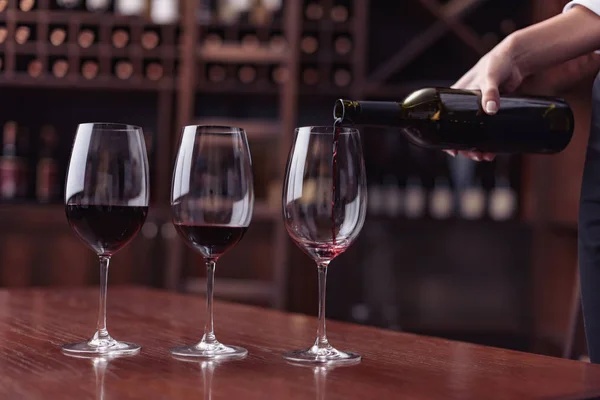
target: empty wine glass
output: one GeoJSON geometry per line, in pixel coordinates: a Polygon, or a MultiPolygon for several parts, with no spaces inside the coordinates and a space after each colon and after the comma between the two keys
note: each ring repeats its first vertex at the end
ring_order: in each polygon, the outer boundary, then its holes
{"type": "Polygon", "coordinates": [[[296,130],[296,137],[288,159],[285,183],[283,189],[283,215],[286,228],[293,241],[308,255],[315,261],[318,267],[319,289],[319,304],[317,338],[313,346],[309,348],[285,353],[283,358],[295,362],[332,363],[356,362],[360,360],[360,354],[340,351],[330,345],[326,336],[325,317],[326,277],[328,266],[334,258],[345,251],[355,241],[365,221],[367,189],[362,149],[358,130],[349,128],[315,127],[303,127],[296,130]],[[334,148],[334,131],[336,131],[337,143],[334,148]]]}
{"type": "Polygon", "coordinates": [[[132,240],[138,233],[146,219],[149,200],[149,176],[148,161],[142,128],[128,125],[108,123],[88,123],[79,125],[72,150],[68,171],[65,196],[66,214],[69,224],[82,241],[96,253],[100,260],[100,292],[99,311],[96,334],[88,341],[65,345],[63,351],[70,354],[94,356],[99,355],[133,354],[140,350],[140,346],[130,343],[117,341],[109,335],[106,325],[106,295],[109,263],[112,256],[132,240]]]}
{"type": "Polygon", "coordinates": [[[171,205],[173,221],[178,233],[189,246],[204,257],[207,270],[207,319],[203,338],[198,344],[173,348],[171,354],[181,357],[197,357],[215,359],[242,357],[247,354],[247,350],[240,347],[221,344],[215,337],[213,322],[213,292],[215,267],[218,258],[239,242],[247,231],[253,213],[254,199],[252,165],[246,134],[243,129],[221,126],[186,126],[183,131],[173,174],[171,205]]]}

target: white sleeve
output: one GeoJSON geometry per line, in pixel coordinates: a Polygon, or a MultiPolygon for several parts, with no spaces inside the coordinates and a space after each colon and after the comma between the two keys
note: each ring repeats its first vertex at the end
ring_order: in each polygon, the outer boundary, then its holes
{"type": "Polygon", "coordinates": [[[593,12],[599,15],[600,15],[600,0],[574,0],[576,1],[571,1],[567,4],[565,6],[563,10],[563,12],[565,12],[569,10],[573,7],[577,5],[583,6],[587,8],[593,12]]]}

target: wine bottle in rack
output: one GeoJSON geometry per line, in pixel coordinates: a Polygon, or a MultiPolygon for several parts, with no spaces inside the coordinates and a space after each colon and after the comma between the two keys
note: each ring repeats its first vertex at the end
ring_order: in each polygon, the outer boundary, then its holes
{"type": "Polygon", "coordinates": [[[323,18],[324,12],[323,6],[320,4],[316,2],[311,2],[306,6],[305,11],[305,18],[308,20],[313,21],[317,21],[323,18]]]}
{"type": "Polygon", "coordinates": [[[52,66],[52,71],[53,75],[57,78],[64,78],[68,73],[69,69],[69,65],[68,61],[63,59],[59,59],[54,62],[52,66]]]}
{"type": "Polygon", "coordinates": [[[510,156],[498,155],[495,160],[496,167],[495,176],[495,181],[494,186],[490,193],[489,202],[489,208],[488,213],[493,220],[500,221],[509,220],[515,216],[518,206],[518,197],[516,192],[511,185],[510,178],[510,156]]]}
{"type": "Polygon", "coordinates": [[[247,65],[246,65],[239,67],[238,74],[238,78],[242,83],[247,84],[253,83],[256,80],[257,72],[255,67],[247,65]]]}
{"type": "Polygon", "coordinates": [[[20,0],[19,3],[19,9],[24,12],[28,12],[32,10],[35,6],[35,0],[20,0]]]}
{"type": "Polygon", "coordinates": [[[179,19],[179,0],[151,0],[151,19],[153,23],[158,24],[172,24],[176,23],[179,19]]]}
{"type": "Polygon", "coordinates": [[[262,1],[254,3],[249,15],[249,20],[251,24],[259,26],[264,26],[269,24],[272,22],[273,18],[272,12],[266,7],[262,1]]]}
{"type": "Polygon", "coordinates": [[[250,51],[253,50],[257,49],[260,45],[260,41],[258,37],[256,35],[252,34],[247,34],[242,37],[241,41],[241,45],[242,49],[250,51]]]}
{"type": "Polygon", "coordinates": [[[33,78],[38,78],[42,75],[43,71],[43,65],[41,61],[37,59],[35,59],[28,63],[27,69],[28,75],[32,77],[33,78]]]}
{"type": "Polygon", "coordinates": [[[0,44],[6,43],[5,42],[8,36],[8,31],[5,25],[0,25],[0,44]]]}
{"type": "Polygon", "coordinates": [[[110,8],[111,4],[111,0],[86,0],[86,6],[89,11],[94,12],[102,12],[106,11],[110,8]]]}
{"type": "Polygon", "coordinates": [[[122,80],[126,80],[130,79],[133,74],[134,71],[132,63],[128,61],[124,60],[116,62],[115,67],[115,74],[118,78],[122,80]]]}
{"type": "Polygon", "coordinates": [[[271,76],[274,83],[281,85],[289,81],[289,71],[286,67],[282,66],[277,66],[273,68],[271,76]]]}
{"type": "Polygon", "coordinates": [[[220,48],[223,44],[223,40],[222,36],[217,33],[208,33],[204,39],[204,45],[208,48],[220,48]]]}
{"type": "Polygon", "coordinates": [[[150,62],[146,67],[146,76],[148,80],[154,81],[158,81],[162,79],[164,75],[164,69],[162,65],[160,63],[156,62],[150,62]]]}
{"type": "Polygon", "coordinates": [[[303,70],[302,76],[302,80],[305,85],[310,86],[314,86],[318,84],[320,80],[320,74],[318,69],[313,67],[308,67],[303,70]]]}
{"type": "Polygon", "coordinates": [[[65,42],[67,38],[67,30],[64,28],[59,27],[51,30],[49,38],[52,45],[57,47],[60,46],[65,43],[65,42]]]}
{"type": "Polygon", "coordinates": [[[439,219],[441,220],[446,219],[452,216],[454,207],[452,190],[448,178],[444,176],[440,176],[435,179],[434,186],[430,193],[429,208],[429,214],[435,219],[439,219]]]}
{"type": "Polygon", "coordinates": [[[350,85],[352,80],[352,76],[349,70],[345,68],[339,68],[334,71],[333,80],[335,85],[339,87],[345,87],[350,85]]]}
{"type": "Polygon", "coordinates": [[[5,200],[14,200],[26,197],[28,184],[27,179],[27,143],[26,132],[19,132],[19,127],[17,123],[13,121],[8,121],[3,128],[3,140],[2,155],[0,158],[0,197],[5,200]]]}
{"type": "Polygon", "coordinates": [[[145,14],[147,9],[147,4],[146,0],[115,0],[115,12],[118,14],[132,16],[141,16],[145,14]]]}
{"type": "Polygon", "coordinates": [[[306,54],[313,54],[317,52],[319,47],[319,43],[317,38],[313,36],[306,36],[302,38],[300,45],[302,52],[306,54]]]}
{"type": "Polygon", "coordinates": [[[225,81],[227,77],[227,72],[226,68],[220,65],[212,65],[207,68],[207,74],[208,80],[212,83],[219,83],[225,81]]]}
{"type": "Polygon", "coordinates": [[[349,54],[352,50],[353,46],[351,39],[347,36],[345,35],[341,35],[343,36],[338,36],[334,41],[334,46],[335,52],[339,55],[345,56],[349,54]]]}
{"type": "Polygon", "coordinates": [[[158,47],[160,42],[160,37],[158,33],[158,32],[151,30],[147,30],[142,34],[141,41],[142,47],[146,50],[152,50],[158,47]]]}
{"type": "Polygon", "coordinates": [[[274,51],[278,52],[282,52],[286,50],[287,46],[287,42],[282,34],[274,34],[269,40],[269,47],[274,51]]]}
{"type": "Polygon", "coordinates": [[[91,47],[94,43],[96,39],[96,35],[95,32],[90,29],[82,29],[79,33],[78,38],[78,42],[79,46],[83,48],[87,48],[91,47]]]}
{"type": "Polygon", "coordinates": [[[477,173],[477,163],[461,156],[451,159],[451,167],[453,178],[458,195],[458,210],[459,214],[463,219],[472,220],[476,220],[484,218],[486,209],[486,194],[480,177],[477,173]]]}
{"type": "Polygon", "coordinates": [[[368,185],[367,194],[368,198],[367,205],[368,209],[368,213],[374,216],[378,216],[382,214],[385,208],[385,194],[382,185],[378,182],[374,182],[368,185]]]}
{"type": "Polygon", "coordinates": [[[15,32],[15,39],[16,43],[22,45],[28,42],[31,36],[31,28],[28,26],[18,26],[15,32]]]}
{"type": "Polygon", "coordinates": [[[383,192],[384,194],[384,203],[385,215],[389,217],[395,218],[401,215],[403,207],[404,198],[404,194],[399,185],[398,180],[395,175],[386,175],[384,178],[383,192]]]}
{"type": "Polygon", "coordinates": [[[129,44],[130,38],[129,32],[125,29],[123,29],[119,28],[114,30],[111,38],[112,44],[115,48],[120,49],[124,48],[129,44]]]}
{"type": "Polygon", "coordinates": [[[418,219],[423,217],[425,213],[427,200],[424,186],[420,177],[416,175],[410,175],[407,179],[405,191],[404,208],[404,213],[408,219],[418,219]]]}
{"type": "Polygon", "coordinates": [[[99,72],[99,66],[97,61],[93,60],[87,60],[82,63],[81,73],[84,78],[88,80],[92,80],[96,78],[99,72]]]}
{"type": "Polygon", "coordinates": [[[349,16],[349,12],[347,7],[343,5],[337,5],[333,7],[332,7],[330,15],[331,20],[336,23],[342,23],[347,21],[349,16]]]}
{"type": "Polygon", "coordinates": [[[40,147],[36,171],[36,197],[39,202],[44,203],[55,201],[59,198],[60,193],[58,145],[59,138],[54,127],[50,125],[45,125],[41,128],[40,135],[40,147]]]}

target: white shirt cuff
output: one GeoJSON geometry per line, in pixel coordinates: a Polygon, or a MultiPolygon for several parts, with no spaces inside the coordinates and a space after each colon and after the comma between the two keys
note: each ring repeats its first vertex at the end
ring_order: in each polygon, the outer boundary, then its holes
{"type": "Polygon", "coordinates": [[[568,3],[567,3],[563,9],[563,12],[565,12],[577,5],[583,6],[587,8],[593,12],[599,15],[600,15],[600,0],[575,0],[568,3]]]}

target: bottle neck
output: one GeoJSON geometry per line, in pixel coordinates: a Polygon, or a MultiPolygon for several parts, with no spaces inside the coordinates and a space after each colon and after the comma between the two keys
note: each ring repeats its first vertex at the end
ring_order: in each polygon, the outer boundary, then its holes
{"type": "Polygon", "coordinates": [[[374,101],[353,101],[340,99],[335,103],[334,110],[334,118],[336,122],[342,125],[386,126],[399,126],[403,125],[405,120],[402,103],[396,102],[374,101]]]}

